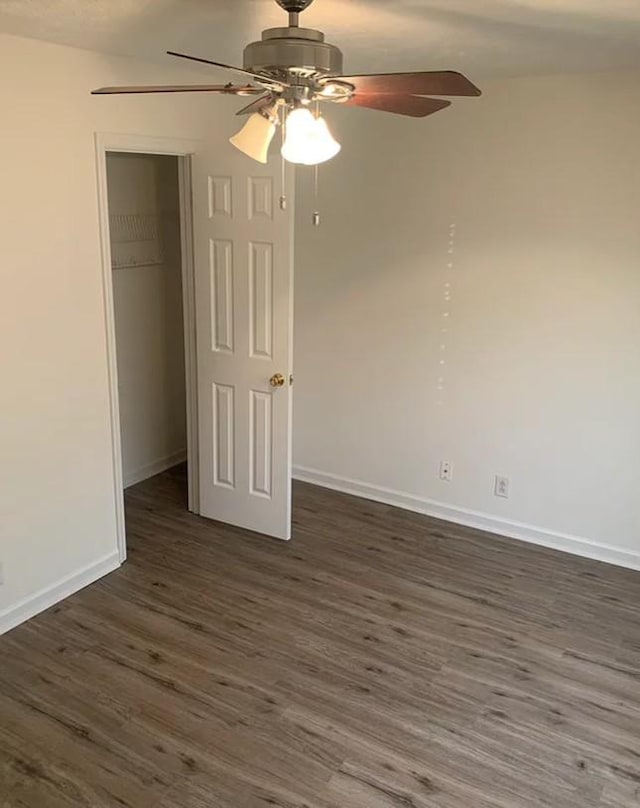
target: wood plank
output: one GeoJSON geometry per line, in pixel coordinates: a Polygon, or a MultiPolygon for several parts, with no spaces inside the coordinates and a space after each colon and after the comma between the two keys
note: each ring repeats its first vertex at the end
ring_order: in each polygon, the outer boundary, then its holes
{"type": "Polygon", "coordinates": [[[627,808],[640,805],[640,574],[517,542],[303,484],[294,486],[294,540],[286,545],[187,513],[184,471],[178,467],[126,491],[129,561],[123,568],[0,639],[0,805],[4,808],[345,808],[627,808]]]}

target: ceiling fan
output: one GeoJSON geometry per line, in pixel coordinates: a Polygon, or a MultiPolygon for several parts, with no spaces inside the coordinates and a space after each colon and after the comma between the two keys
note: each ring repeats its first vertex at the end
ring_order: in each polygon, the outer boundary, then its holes
{"type": "Polygon", "coordinates": [[[340,149],[319,112],[320,101],[360,107],[413,117],[425,117],[451,105],[451,100],[427,96],[479,96],[482,92],[462,74],[452,71],[410,72],[384,74],[342,75],[343,55],[337,47],[327,43],[321,31],[299,27],[299,16],[314,0],[275,0],[289,15],[288,26],[264,30],[261,41],[249,44],[244,51],[244,69],[206,59],[168,50],[169,55],[222,68],[243,77],[242,84],[106,87],[94,90],[92,94],[120,94],[206,92],[255,98],[236,115],[251,115],[243,128],[230,139],[232,144],[254,159],[266,163],[270,144],[280,123],[283,128],[282,156],[291,163],[316,165],[336,155],[340,149]]]}

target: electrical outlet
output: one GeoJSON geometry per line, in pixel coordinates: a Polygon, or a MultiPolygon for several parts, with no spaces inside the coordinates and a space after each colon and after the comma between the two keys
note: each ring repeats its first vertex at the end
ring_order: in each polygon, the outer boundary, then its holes
{"type": "Polygon", "coordinates": [[[494,495],[498,497],[507,498],[509,497],[509,491],[510,483],[509,478],[501,476],[496,475],[495,478],[494,495]]]}
{"type": "Polygon", "coordinates": [[[442,460],[440,464],[439,476],[441,480],[446,481],[452,481],[453,467],[451,461],[442,460]]]}

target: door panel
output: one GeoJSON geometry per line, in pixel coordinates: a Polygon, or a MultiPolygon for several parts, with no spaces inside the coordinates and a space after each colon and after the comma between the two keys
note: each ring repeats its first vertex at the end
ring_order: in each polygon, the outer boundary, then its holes
{"type": "Polygon", "coordinates": [[[234,329],[233,272],[233,243],[227,240],[210,239],[209,246],[210,288],[211,294],[212,350],[233,353],[234,329]]]}
{"type": "Polygon", "coordinates": [[[273,245],[269,243],[259,243],[251,242],[249,246],[249,296],[250,354],[252,358],[265,359],[271,359],[273,354],[273,245]]]}
{"type": "Polygon", "coordinates": [[[213,383],[213,420],[214,424],[213,439],[213,460],[214,466],[213,485],[235,489],[235,443],[234,436],[235,402],[234,387],[213,383]]]}
{"type": "Polygon", "coordinates": [[[194,156],[194,186],[199,429],[200,503],[201,515],[286,540],[291,536],[291,390],[288,383],[277,389],[270,385],[271,376],[280,373],[288,380],[292,369],[292,336],[293,284],[292,183],[288,181],[289,204],[284,212],[277,203],[282,192],[278,165],[260,165],[229,149],[194,156]]]}

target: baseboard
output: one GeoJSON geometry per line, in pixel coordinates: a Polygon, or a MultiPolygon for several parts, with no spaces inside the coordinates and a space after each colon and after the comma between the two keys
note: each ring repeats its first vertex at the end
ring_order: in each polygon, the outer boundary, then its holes
{"type": "Polygon", "coordinates": [[[125,488],[129,487],[143,481],[187,460],[187,451],[184,449],[170,455],[160,458],[133,471],[128,472],[124,472],[123,483],[125,488]]]}
{"type": "Polygon", "coordinates": [[[295,466],[292,473],[295,479],[356,496],[394,506],[468,527],[566,552],[640,571],[640,554],[618,547],[603,545],[586,538],[555,532],[524,523],[514,521],[416,496],[309,468],[295,466]]]}
{"type": "Polygon", "coordinates": [[[115,551],[91,564],[60,580],[56,583],[37,592],[33,595],[23,599],[7,609],[0,611],[0,635],[3,634],[36,615],[116,569],[120,566],[119,553],[115,551]]]}

